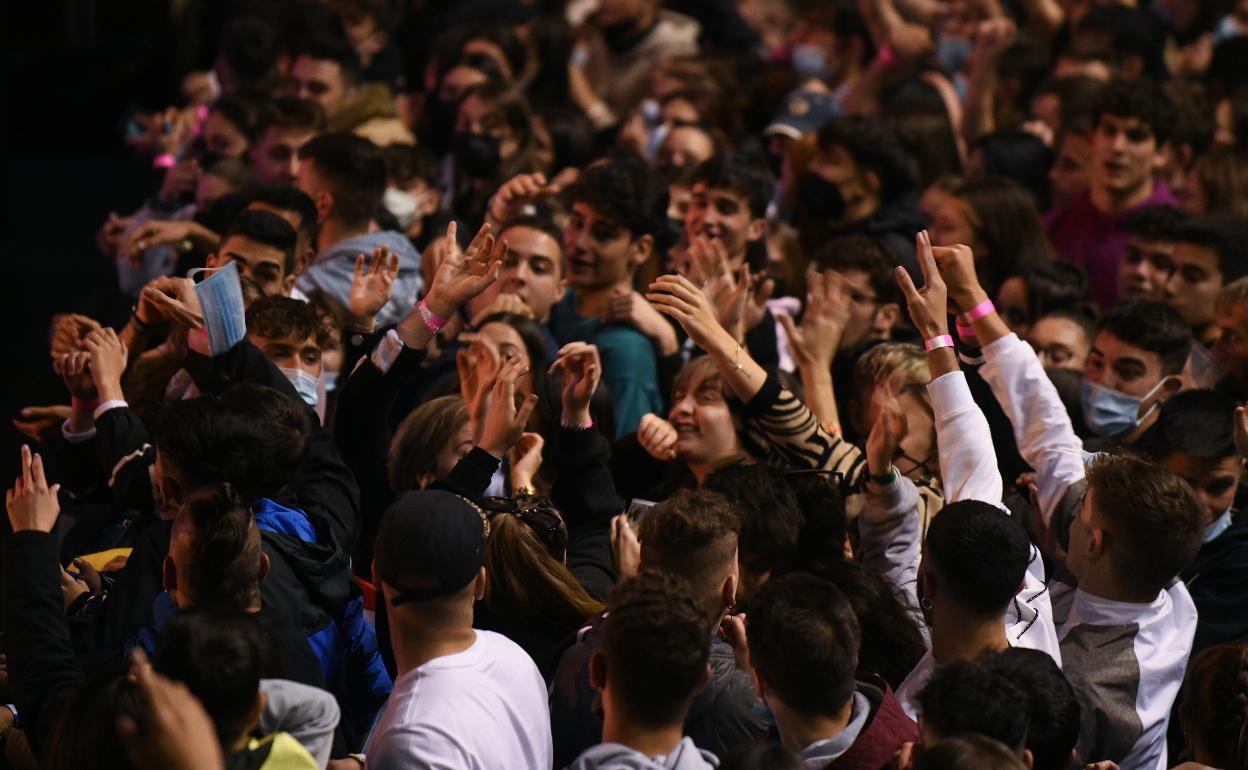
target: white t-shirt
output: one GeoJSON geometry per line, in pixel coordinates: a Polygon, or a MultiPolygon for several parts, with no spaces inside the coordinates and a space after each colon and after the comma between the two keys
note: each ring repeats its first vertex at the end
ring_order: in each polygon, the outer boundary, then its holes
{"type": "Polygon", "coordinates": [[[469,650],[434,659],[396,679],[392,693],[367,742],[365,753],[370,770],[417,770],[421,769],[490,770],[501,768],[548,770],[554,761],[546,687],[538,669],[522,648],[500,634],[476,629],[476,640],[469,650]]]}

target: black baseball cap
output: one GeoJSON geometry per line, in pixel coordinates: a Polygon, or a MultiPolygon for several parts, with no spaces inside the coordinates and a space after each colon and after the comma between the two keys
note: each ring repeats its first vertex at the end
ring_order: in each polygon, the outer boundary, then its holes
{"type": "Polygon", "coordinates": [[[483,564],[488,530],[486,519],[481,510],[462,496],[443,490],[421,490],[404,493],[394,500],[384,513],[374,551],[375,567],[379,578],[399,591],[390,603],[423,602],[453,595],[461,591],[475,578],[483,564]]]}

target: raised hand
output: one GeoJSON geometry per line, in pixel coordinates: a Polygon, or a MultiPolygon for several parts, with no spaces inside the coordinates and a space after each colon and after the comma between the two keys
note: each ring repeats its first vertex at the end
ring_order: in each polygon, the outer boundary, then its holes
{"type": "Polygon", "coordinates": [[[486,308],[474,314],[474,318],[485,319],[497,314],[512,314],[532,319],[533,315],[532,310],[519,295],[511,293],[499,293],[486,308]]]}
{"type": "Polygon", "coordinates": [[[84,350],[66,354],[53,361],[53,370],[62,377],[72,397],[84,402],[93,401],[97,398],[96,387],[90,367],[91,361],[91,352],[84,350]]]}
{"type": "Polygon", "coordinates": [[[118,252],[134,269],[143,265],[143,253],[147,250],[158,246],[178,244],[190,238],[192,231],[193,223],[189,221],[169,221],[151,220],[135,228],[122,243],[118,252]]]}
{"type": "Polygon", "coordinates": [[[491,200],[489,206],[489,217],[496,224],[501,224],[519,215],[524,204],[544,195],[558,194],[559,186],[549,183],[544,175],[540,173],[532,174],[520,174],[503,183],[491,200]]]}
{"type": "Polygon", "coordinates": [[[430,312],[443,319],[448,319],[465,303],[482,292],[496,280],[503,258],[508,250],[506,242],[493,238],[488,224],[483,225],[465,251],[461,250],[456,239],[457,225],[453,220],[448,226],[445,245],[446,253],[438,267],[425,301],[430,312]]]}
{"type": "Polygon", "coordinates": [[[713,346],[725,344],[724,337],[733,337],[721,324],[708,298],[683,276],[665,275],[656,279],[650,286],[646,297],[658,311],[677,321],[695,344],[704,350],[710,351],[713,346]]]}
{"type": "Polygon", "coordinates": [[[956,245],[947,247],[932,247],[931,251],[940,275],[947,287],[948,297],[960,312],[965,312],[975,307],[988,297],[977,278],[973,253],[970,247],[963,245],[956,245]]]}
{"type": "Polygon", "coordinates": [[[28,406],[19,410],[18,415],[12,421],[14,428],[31,440],[41,444],[47,444],[58,436],[64,422],[72,417],[73,411],[69,405],[53,405],[49,406],[28,406]]]}
{"type": "Polygon", "coordinates": [[[128,715],[117,716],[118,734],[129,758],[140,770],[218,770],[224,767],[223,754],[214,724],[201,704],[183,684],[169,680],[154,671],[141,650],[135,650],[128,679],[136,689],[141,710],[141,722],[128,715]]]}
{"type": "Polygon", "coordinates": [[[563,371],[562,393],[563,421],[565,425],[586,425],[590,423],[590,403],[600,381],[602,368],[598,348],[594,345],[582,342],[572,342],[560,349],[557,359],[550,368],[548,374],[552,375],[559,370],[563,371]]]}
{"type": "Polygon", "coordinates": [[[677,430],[670,422],[652,413],[646,413],[640,420],[637,432],[638,443],[649,454],[657,460],[668,461],[676,458],[675,447],[679,437],[677,430]]]}
{"type": "Polygon", "coordinates": [[[28,444],[21,447],[21,474],[16,480],[13,488],[7,491],[6,506],[10,524],[14,532],[31,531],[50,532],[55,524],[60,512],[58,496],[60,484],[47,486],[41,455],[33,454],[28,444]]]}
{"type": "Polygon", "coordinates": [[[110,259],[116,258],[122,236],[133,220],[133,217],[120,217],[114,212],[110,212],[108,218],[96,233],[96,243],[102,255],[110,259]]]}
{"type": "Polygon", "coordinates": [[[513,359],[504,363],[491,391],[482,434],[479,446],[493,456],[501,459],[508,450],[519,442],[538,399],[536,395],[530,394],[517,406],[516,399],[516,383],[519,377],[528,371],[518,360],[513,359]]]}
{"type": "Polygon", "coordinates": [[[882,476],[892,468],[900,443],[908,431],[905,412],[901,409],[894,396],[890,393],[884,396],[878,396],[880,409],[867,441],[866,450],[869,471],[871,475],[882,476]]]}
{"type": "Polygon", "coordinates": [[[544,439],[539,433],[529,432],[523,432],[517,443],[508,452],[512,490],[529,489],[533,488],[533,480],[536,476],[541,466],[543,457],[544,439]]]}
{"type": "Polygon", "coordinates": [[[787,315],[777,315],[778,320],[785,330],[799,366],[830,370],[849,319],[851,304],[848,289],[842,276],[833,269],[822,273],[812,272],[807,275],[807,302],[800,327],[787,315]]]}
{"type": "Polygon", "coordinates": [[[136,313],[141,321],[150,325],[171,322],[185,329],[198,329],[203,327],[202,312],[194,286],[194,282],[189,279],[174,277],[158,277],[145,286],[141,292],[136,313]]]}
{"type": "Polygon", "coordinates": [[[627,513],[621,513],[611,519],[611,544],[618,578],[622,580],[636,576],[640,570],[640,543],[627,513]]]}
{"type": "Polygon", "coordinates": [[[361,253],[356,259],[353,279],[348,298],[348,322],[352,328],[373,329],[376,316],[390,300],[394,281],[399,269],[399,254],[391,254],[388,245],[381,245],[374,248],[366,270],[365,265],[365,256],[361,253]]]}
{"type": "Polygon", "coordinates": [[[466,406],[476,436],[480,436],[489,403],[489,398],[503,363],[495,349],[473,334],[460,335],[460,341],[468,343],[466,347],[461,348],[456,355],[456,364],[459,377],[461,396],[466,406]]]}
{"type": "Polygon", "coordinates": [[[665,356],[675,354],[679,348],[679,341],[671,324],[638,292],[628,291],[612,295],[608,301],[607,320],[632,326],[656,344],[661,355],[665,356]]]}
{"type": "Polygon", "coordinates": [[[126,369],[128,350],[112,328],[102,328],[92,331],[83,342],[90,355],[90,366],[98,398],[104,401],[122,399],[121,377],[126,369]]]}
{"type": "Polygon", "coordinates": [[[916,249],[925,284],[922,289],[916,289],[908,272],[902,266],[895,269],[896,279],[905,296],[911,319],[916,329],[925,340],[948,333],[948,296],[946,286],[937,265],[927,231],[921,231],[916,236],[916,249]]]}
{"type": "Polygon", "coordinates": [[[51,328],[51,354],[54,359],[82,350],[82,341],[90,331],[100,328],[100,324],[93,319],[84,315],[74,314],[59,314],[53,317],[51,328]]]}

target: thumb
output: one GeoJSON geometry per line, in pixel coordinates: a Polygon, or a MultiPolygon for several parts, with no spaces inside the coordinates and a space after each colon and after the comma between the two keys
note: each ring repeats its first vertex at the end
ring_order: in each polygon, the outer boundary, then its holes
{"type": "Polygon", "coordinates": [[[772,279],[766,279],[762,284],[755,300],[756,307],[763,307],[772,296],[775,289],[775,281],[772,279]]]}
{"type": "Polygon", "coordinates": [[[895,268],[894,274],[898,284],[906,298],[907,302],[918,301],[921,299],[911,277],[904,267],[899,267],[895,268]]]}
{"type": "Polygon", "coordinates": [[[794,340],[800,339],[800,333],[797,329],[792,317],[786,314],[781,314],[777,316],[778,323],[780,323],[789,339],[794,340]]]}
{"type": "Polygon", "coordinates": [[[529,418],[538,402],[538,398],[536,394],[531,394],[525,398],[517,412],[517,422],[523,424],[527,424],[529,418]]]}

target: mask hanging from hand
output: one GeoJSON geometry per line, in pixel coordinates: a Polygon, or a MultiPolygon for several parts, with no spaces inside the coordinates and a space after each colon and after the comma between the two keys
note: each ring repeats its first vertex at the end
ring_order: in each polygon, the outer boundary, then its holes
{"type": "Polygon", "coordinates": [[[213,272],[210,277],[195,285],[194,289],[202,311],[204,325],[212,356],[218,356],[233,348],[246,334],[245,306],[237,263],[231,262],[220,268],[197,268],[188,272],[187,277],[193,279],[198,273],[213,272]]]}

